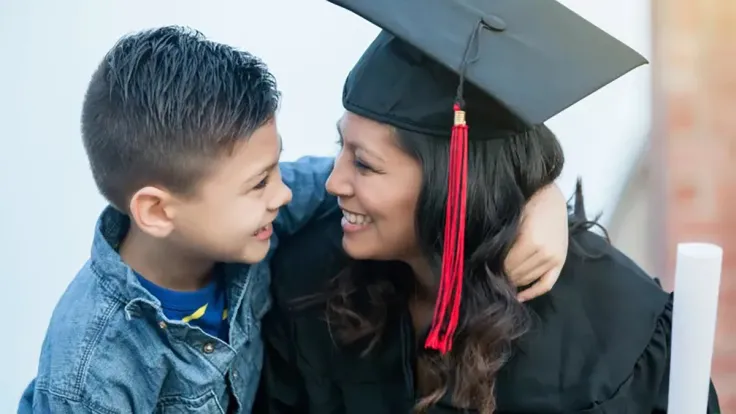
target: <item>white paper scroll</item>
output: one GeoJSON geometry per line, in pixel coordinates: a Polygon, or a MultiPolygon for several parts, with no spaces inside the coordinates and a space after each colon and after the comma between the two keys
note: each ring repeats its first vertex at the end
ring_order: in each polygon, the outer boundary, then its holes
{"type": "Polygon", "coordinates": [[[716,325],[719,289],[722,267],[722,248],[713,244],[695,243],[678,244],[675,280],[670,382],[668,414],[697,414],[706,413],[716,325]]]}

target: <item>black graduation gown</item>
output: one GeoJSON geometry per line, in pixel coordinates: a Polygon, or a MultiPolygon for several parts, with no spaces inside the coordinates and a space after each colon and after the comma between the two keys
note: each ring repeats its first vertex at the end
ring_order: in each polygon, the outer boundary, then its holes
{"type": "MultiPolygon", "coordinates": [[[[514,354],[497,378],[497,414],[546,413],[584,413],[589,414],[666,413],[670,340],[672,321],[672,295],[667,293],[635,264],[600,237],[590,232],[582,232],[570,237],[590,253],[604,257],[596,259],[585,259],[571,250],[559,280],[550,293],[527,303],[535,316],[532,330],[520,340],[514,354]]],[[[408,311],[392,316],[378,351],[361,358],[359,347],[336,347],[324,320],[323,309],[292,310],[292,300],[318,292],[348,261],[342,250],[339,220],[331,219],[311,226],[283,243],[272,262],[274,307],[264,320],[265,360],[257,413],[301,413],[342,414],[410,413],[415,401],[414,376],[415,340],[408,311]]],[[[448,396],[430,410],[430,414],[470,412],[454,407],[448,396]]],[[[713,384],[707,414],[720,413],[713,384]]]]}

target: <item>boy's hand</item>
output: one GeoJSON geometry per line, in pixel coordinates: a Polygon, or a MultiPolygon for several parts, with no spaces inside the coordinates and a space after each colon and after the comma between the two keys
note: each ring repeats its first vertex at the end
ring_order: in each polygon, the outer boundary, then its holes
{"type": "Polygon", "coordinates": [[[526,301],[546,293],[551,289],[558,279],[567,256],[568,238],[568,214],[566,202],[560,190],[556,184],[551,184],[538,192],[530,199],[524,209],[518,237],[511,249],[505,261],[505,267],[510,280],[517,286],[531,286],[519,293],[518,297],[521,302],[526,301]]]}

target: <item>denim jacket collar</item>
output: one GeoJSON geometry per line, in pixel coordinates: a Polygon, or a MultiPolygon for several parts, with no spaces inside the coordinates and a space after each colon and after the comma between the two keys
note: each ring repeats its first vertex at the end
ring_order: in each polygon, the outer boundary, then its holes
{"type": "Polygon", "coordinates": [[[107,206],[102,213],[97,222],[91,250],[91,266],[95,269],[95,273],[100,276],[100,283],[109,293],[125,303],[142,300],[151,304],[156,308],[160,307],[160,302],[146,290],[141,285],[132,269],[122,261],[117,249],[130,228],[130,219],[125,215],[111,206],[107,206]]]}

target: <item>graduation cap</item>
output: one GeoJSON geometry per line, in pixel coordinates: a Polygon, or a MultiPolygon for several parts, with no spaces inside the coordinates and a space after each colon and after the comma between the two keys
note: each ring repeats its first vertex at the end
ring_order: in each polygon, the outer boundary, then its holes
{"type": "Polygon", "coordinates": [[[468,139],[481,140],[503,139],[520,134],[545,121],[631,70],[648,62],[641,55],[554,0],[328,0],[353,12],[383,29],[348,75],[343,92],[343,105],[347,111],[402,129],[451,140],[447,206],[441,279],[432,325],[425,346],[443,353],[450,351],[459,316],[463,272],[465,211],[468,139]]]}

